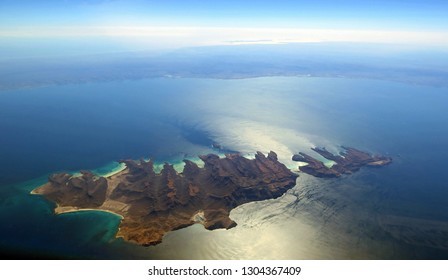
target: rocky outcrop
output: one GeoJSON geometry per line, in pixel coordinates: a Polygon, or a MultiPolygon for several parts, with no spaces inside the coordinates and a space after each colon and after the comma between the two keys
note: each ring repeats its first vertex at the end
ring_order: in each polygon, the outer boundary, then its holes
{"type": "Polygon", "coordinates": [[[368,166],[379,167],[392,163],[392,158],[384,156],[378,155],[373,156],[368,153],[352,148],[343,146],[344,151],[339,154],[341,155],[335,155],[331,153],[324,148],[313,148],[311,149],[327,159],[335,162],[335,164],[330,168],[326,166],[320,161],[302,152],[293,156],[291,160],[308,163],[308,165],[298,167],[301,171],[317,177],[321,177],[330,178],[339,177],[343,174],[350,174],[359,170],[363,166],[368,166]]]}
{"type": "Polygon", "coordinates": [[[143,161],[125,160],[121,162],[127,165],[124,170],[107,178],[94,176],[91,172],[84,172],[79,177],[66,174],[51,175],[48,183],[35,190],[36,194],[41,194],[61,206],[70,206],[77,211],[87,208],[111,211],[123,216],[118,235],[129,241],[145,245],[153,245],[161,242],[164,235],[168,232],[201,222],[207,229],[230,228],[237,224],[228,217],[232,209],[244,203],[279,197],[295,185],[297,175],[280,163],[275,152],[270,152],[267,157],[258,151],[254,159],[248,159],[238,154],[230,154],[223,158],[212,154],[199,157],[205,164],[202,169],[192,161],[186,160],[183,172],[177,173],[171,164],[165,164],[161,172],[155,174],[152,161],[143,161]]]}

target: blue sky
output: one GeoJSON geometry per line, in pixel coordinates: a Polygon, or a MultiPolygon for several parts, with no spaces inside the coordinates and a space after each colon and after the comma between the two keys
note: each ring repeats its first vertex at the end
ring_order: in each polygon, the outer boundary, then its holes
{"type": "Polygon", "coordinates": [[[211,1],[189,0],[168,0],[154,1],[132,0],[0,0],[0,37],[78,37],[102,37],[127,38],[121,41],[131,41],[148,44],[173,45],[181,46],[218,44],[230,41],[241,41],[246,38],[250,41],[262,40],[269,41],[336,41],[371,42],[419,43],[441,45],[448,45],[448,1],[436,0],[377,0],[373,1],[349,0],[255,0],[251,1],[235,0],[215,0],[211,1]]]}
{"type": "Polygon", "coordinates": [[[69,25],[128,24],[183,25],[233,27],[237,26],[252,27],[267,27],[356,28],[429,29],[439,30],[448,28],[448,1],[420,0],[378,0],[374,1],[332,0],[315,0],[311,1],[289,0],[278,0],[274,1],[258,0],[247,1],[239,0],[218,0],[210,1],[188,0],[171,0],[153,1],[131,0],[0,0],[0,23],[3,28],[16,26],[39,25],[69,25]]]}

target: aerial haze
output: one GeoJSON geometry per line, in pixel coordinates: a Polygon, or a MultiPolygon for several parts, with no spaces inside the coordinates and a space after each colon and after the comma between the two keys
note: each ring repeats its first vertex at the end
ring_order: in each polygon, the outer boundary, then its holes
{"type": "Polygon", "coordinates": [[[448,3],[444,1],[288,1],[218,1],[66,0],[18,1],[0,0],[0,218],[0,252],[3,258],[72,259],[446,259],[448,255],[448,203],[444,168],[448,154],[448,115],[445,108],[448,103],[448,3]],[[190,201],[203,187],[214,198],[229,195],[224,188],[218,195],[207,188],[230,185],[235,183],[224,212],[234,224],[206,224],[222,218],[222,209],[201,209],[190,218],[182,216],[187,222],[165,232],[162,241],[147,247],[141,246],[134,235],[121,233],[127,213],[146,215],[154,208],[170,217],[172,205],[197,206],[199,200],[190,201]],[[379,167],[364,166],[335,178],[319,178],[304,172],[306,163],[292,160],[294,155],[305,153],[322,162],[325,171],[337,163],[313,150],[317,146],[337,155],[350,146],[370,154],[391,158],[392,163],[379,167]],[[295,185],[272,195],[259,185],[253,186],[246,181],[271,175],[265,169],[243,170],[248,162],[228,154],[238,154],[257,163],[257,152],[261,152],[277,165],[283,165],[298,177],[295,185]],[[171,163],[179,176],[187,176],[185,160],[211,176],[208,186],[188,186],[188,199],[181,199],[180,179],[166,182],[167,194],[157,190],[159,197],[151,192],[152,180],[138,185],[140,173],[161,178],[171,163]],[[73,184],[74,188],[89,188],[83,206],[67,204],[83,195],[44,194],[54,186],[73,184]],[[226,163],[218,168],[199,156],[216,153],[226,163]],[[108,188],[93,187],[102,178],[109,180],[108,188]],[[147,170],[145,164],[153,164],[156,175],[147,170]],[[142,160],[134,166],[121,160],[142,160]],[[151,193],[150,197],[134,199],[143,193],[151,193]],[[125,194],[122,198],[115,192],[117,188],[125,194]],[[131,174],[138,179],[124,179],[131,174]]]}

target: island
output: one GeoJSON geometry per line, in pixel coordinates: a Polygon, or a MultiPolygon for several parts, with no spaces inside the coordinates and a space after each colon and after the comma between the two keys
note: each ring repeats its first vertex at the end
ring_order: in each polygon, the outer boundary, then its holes
{"type": "Polygon", "coordinates": [[[199,156],[204,163],[204,168],[189,160],[184,160],[185,165],[183,171],[179,173],[167,162],[159,174],[154,171],[153,161],[137,160],[124,160],[120,162],[125,164],[125,169],[115,174],[105,177],[98,176],[89,171],[81,171],[80,175],[62,173],[51,175],[47,183],[33,190],[33,194],[43,195],[47,199],[56,203],[55,214],[86,210],[96,210],[112,212],[122,217],[117,236],[127,241],[148,246],[160,243],[166,233],[198,223],[203,224],[206,229],[229,229],[237,225],[228,215],[232,209],[245,203],[280,197],[289,189],[295,186],[298,175],[278,161],[276,153],[271,151],[266,157],[262,152],[257,152],[254,159],[249,159],[237,154],[228,154],[222,158],[213,154],[199,156]]]}
{"type": "Polygon", "coordinates": [[[350,174],[357,171],[364,166],[380,167],[391,163],[393,158],[379,155],[373,156],[366,152],[361,151],[354,148],[341,146],[344,151],[337,155],[331,153],[324,148],[313,148],[311,149],[323,157],[336,163],[332,167],[327,167],[324,163],[302,152],[295,154],[292,158],[293,161],[305,162],[307,165],[299,167],[300,171],[316,177],[329,178],[339,177],[343,174],[350,174]]]}

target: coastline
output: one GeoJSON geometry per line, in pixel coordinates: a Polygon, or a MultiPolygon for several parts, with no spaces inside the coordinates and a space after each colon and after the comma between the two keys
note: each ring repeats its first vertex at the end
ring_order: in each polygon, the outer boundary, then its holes
{"type": "MultiPolygon", "coordinates": [[[[61,206],[57,203],[55,203],[56,205],[54,209],[54,214],[58,215],[62,214],[78,212],[85,211],[96,211],[105,212],[118,216],[122,221],[124,218],[124,216],[118,213],[111,210],[99,208],[81,208],[70,206],[61,206]]],[[[120,168],[119,170],[115,170],[110,172],[106,174],[108,180],[111,180],[111,177],[121,172],[126,169],[125,165],[124,168],[120,168]]],[[[39,189],[46,185],[42,185],[37,187],[30,191],[29,195],[37,195],[44,196],[44,193],[40,193],[39,189]]]]}
{"type": "Polygon", "coordinates": [[[58,204],[54,210],[54,213],[58,215],[62,214],[78,212],[87,211],[97,211],[106,212],[117,216],[121,218],[119,219],[123,219],[125,218],[121,215],[117,213],[110,210],[103,209],[99,208],[80,208],[69,206],[60,206],[58,204]]]}
{"type": "Polygon", "coordinates": [[[97,175],[102,177],[109,178],[121,172],[126,169],[126,165],[123,163],[119,163],[119,166],[106,173],[99,173],[95,172],[97,175]]]}
{"type": "MultiPolygon", "coordinates": [[[[56,206],[54,209],[54,214],[58,215],[67,213],[71,213],[85,211],[98,211],[105,212],[118,216],[121,220],[124,219],[124,216],[110,210],[99,208],[81,208],[70,206],[61,206],[55,202],[56,206]]],[[[30,194],[33,195],[39,195],[43,196],[43,194],[42,194],[37,191],[41,186],[39,186],[31,191],[30,194]]]]}
{"type": "Polygon", "coordinates": [[[39,188],[41,187],[39,186],[37,187],[32,190],[31,190],[30,194],[33,195],[42,195],[39,193],[35,191],[39,188]]]}

